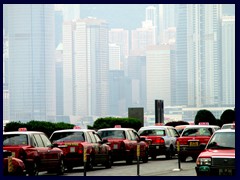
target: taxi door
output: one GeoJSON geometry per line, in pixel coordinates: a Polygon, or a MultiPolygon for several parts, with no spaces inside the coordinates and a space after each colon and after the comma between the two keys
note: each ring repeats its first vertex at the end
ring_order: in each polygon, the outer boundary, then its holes
{"type": "Polygon", "coordinates": [[[36,145],[36,149],[37,149],[40,161],[40,167],[38,168],[43,168],[45,169],[50,166],[54,167],[55,166],[57,165],[60,158],[59,153],[55,151],[51,146],[50,148],[51,143],[50,142],[45,135],[41,134],[34,134],[33,137],[36,145]]]}

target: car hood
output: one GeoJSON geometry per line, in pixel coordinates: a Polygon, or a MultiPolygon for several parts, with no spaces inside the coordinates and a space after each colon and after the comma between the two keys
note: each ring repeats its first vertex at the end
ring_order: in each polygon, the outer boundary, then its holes
{"type": "Polygon", "coordinates": [[[205,157],[220,157],[218,156],[225,157],[235,157],[235,149],[206,149],[198,156],[205,157]]]}

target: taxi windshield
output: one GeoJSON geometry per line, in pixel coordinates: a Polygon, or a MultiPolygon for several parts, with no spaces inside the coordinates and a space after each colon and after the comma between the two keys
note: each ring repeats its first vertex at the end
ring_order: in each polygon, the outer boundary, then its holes
{"type": "Polygon", "coordinates": [[[3,144],[3,146],[16,145],[25,145],[29,144],[26,142],[28,142],[28,138],[26,134],[7,134],[9,135],[4,135],[3,144]]]}
{"type": "Polygon", "coordinates": [[[51,142],[55,142],[68,141],[80,141],[84,142],[85,140],[84,133],[82,132],[61,132],[57,133],[54,133],[51,138],[50,137],[51,142]]]}
{"type": "Polygon", "coordinates": [[[216,132],[209,142],[206,148],[207,149],[235,149],[235,132],[218,132],[217,134],[216,132]]]}

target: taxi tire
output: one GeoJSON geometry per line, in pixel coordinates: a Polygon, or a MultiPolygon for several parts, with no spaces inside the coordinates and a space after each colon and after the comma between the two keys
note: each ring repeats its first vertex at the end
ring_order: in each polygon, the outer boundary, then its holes
{"type": "Polygon", "coordinates": [[[147,163],[148,161],[149,153],[148,155],[148,150],[146,150],[145,153],[144,157],[142,159],[143,163],[147,163]]]}
{"type": "Polygon", "coordinates": [[[38,166],[36,162],[35,163],[34,161],[33,166],[29,172],[29,174],[28,172],[29,176],[38,176],[39,171],[38,170],[38,166]]]}
{"type": "Polygon", "coordinates": [[[108,169],[112,167],[112,157],[109,153],[108,158],[108,159],[105,164],[105,167],[108,169]]]}
{"type": "Polygon", "coordinates": [[[86,167],[88,171],[94,170],[93,169],[94,160],[92,159],[94,159],[92,155],[89,155],[89,156],[86,167]]]}
{"type": "Polygon", "coordinates": [[[59,163],[57,175],[63,175],[65,171],[65,168],[63,159],[61,159],[59,163]]]}

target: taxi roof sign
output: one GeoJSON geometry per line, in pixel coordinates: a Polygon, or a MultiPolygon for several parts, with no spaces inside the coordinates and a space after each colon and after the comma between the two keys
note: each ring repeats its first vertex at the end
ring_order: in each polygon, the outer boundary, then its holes
{"type": "Polygon", "coordinates": [[[199,122],[198,126],[199,125],[209,125],[209,122],[199,122]]]}
{"type": "Polygon", "coordinates": [[[27,128],[19,128],[18,131],[27,131],[27,128]]]}
{"type": "Polygon", "coordinates": [[[121,128],[121,125],[116,125],[113,127],[117,128],[121,128]]]}
{"type": "Polygon", "coordinates": [[[81,127],[79,126],[74,126],[73,129],[81,129],[81,127]]]}
{"type": "Polygon", "coordinates": [[[155,123],[155,126],[164,126],[164,123],[155,123]]]}

